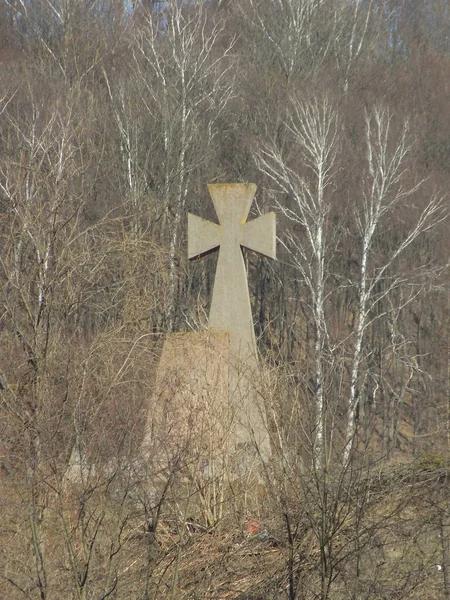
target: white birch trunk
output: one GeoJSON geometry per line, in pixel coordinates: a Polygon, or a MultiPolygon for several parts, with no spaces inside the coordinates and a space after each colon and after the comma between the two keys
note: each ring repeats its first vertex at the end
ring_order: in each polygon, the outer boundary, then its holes
{"type": "Polygon", "coordinates": [[[364,402],[359,384],[359,379],[364,379],[361,372],[364,360],[364,337],[371,320],[371,310],[400,285],[399,278],[389,272],[395,268],[395,261],[419,236],[433,227],[445,217],[443,199],[433,195],[410,228],[381,264],[370,264],[373,253],[376,234],[380,231],[398,205],[414,194],[421,187],[422,181],[406,189],[403,182],[407,174],[407,159],[411,146],[407,136],[407,123],[396,140],[393,141],[392,118],[388,111],[376,107],[370,115],[366,113],[366,133],[367,163],[366,186],[363,192],[362,207],[357,207],[355,213],[361,240],[361,247],[358,289],[358,311],[354,336],[347,414],[347,425],[344,452],[344,464],[348,464],[355,439],[357,427],[356,419],[359,402],[364,402]],[[375,294],[380,281],[384,281],[384,290],[382,294],[375,294]]]}
{"type": "Polygon", "coordinates": [[[311,311],[315,332],[313,365],[314,373],[313,377],[314,417],[312,444],[312,454],[315,467],[321,469],[328,460],[326,448],[326,418],[325,369],[328,341],[326,310],[327,255],[327,246],[330,237],[328,220],[329,202],[328,188],[332,180],[337,148],[337,123],[336,116],[327,101],[308,105],[295,103],[293,109],[294,116],[288,124],[288,128],[294,139],[299,152],[312,173],[311,180],[298,176],[284,160],[275,145],[268,146],[257,153],[255,158],[260,169],[269,177],[279,185],[283,192],[293,198],[293,208],[289,208],[279,201],[277,207],[294,225],[301,227],[301,233],[289,235],[285,244],[301,277],[306,285],[309,295],[304,301],[311,306],[311,311]]]}

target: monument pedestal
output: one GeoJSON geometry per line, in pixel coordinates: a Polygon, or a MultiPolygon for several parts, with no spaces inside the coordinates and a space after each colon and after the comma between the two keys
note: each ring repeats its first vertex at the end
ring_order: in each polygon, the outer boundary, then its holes
{"type": "Polygon", "coordinates": [[[245,470],[261,465],[261,460],[267,460],[270,455],[270,442],[260,398],[255,385],[258,365],[256,358],[252,361],[247,357],[240,359],[231,348],[229,334],[209,330],[205,332],[176,333],[168,335],[164,343],[156,377],[155,393],[152,399],[143,444],[144,455],[155,446],[155,435],[160,439],[156,446],[164,445],[167,465],[177,456],[185,455],[208,477],[226,468],[233,472],[245,470]]]}

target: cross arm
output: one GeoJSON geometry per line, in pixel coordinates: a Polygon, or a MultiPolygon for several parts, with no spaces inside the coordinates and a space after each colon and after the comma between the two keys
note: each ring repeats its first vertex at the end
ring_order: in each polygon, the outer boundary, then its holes
{"type": "Polygon", "coordinates": [[[257,252],[276,260],[276,216],[273,211],[253,220],[247,222],[242,226],[242,230],[240,244],[249,248],[257,252]]]}
{"type": "Polygon", "coordinates": [[[221,241],[221,235],[220,226],[212,222],[192,214],[188,212],[188,258],[190,259],[201,255],[218,247],[221,241]]]}

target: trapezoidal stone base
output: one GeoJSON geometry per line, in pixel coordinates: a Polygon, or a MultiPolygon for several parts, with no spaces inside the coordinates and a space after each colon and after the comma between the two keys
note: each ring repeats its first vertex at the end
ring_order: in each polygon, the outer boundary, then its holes
{"type": "Polygon", "coordinates": [[[256,358],[242,360],[230,351],[229,334],[208,330],[204,332],[177,333],[168,335],[164,343],[156,377],[155,392],[151,400],[142,448],[145,456],[157,454],[160,468],[167,469],[177,460],[186,461],[206,474],[212,475],[212,470],[227,468],[233,471],[251,469],[251,463],[259,465],[270,457],[270,442],[263,409],[257,389],[259,372],[256,358]]]}

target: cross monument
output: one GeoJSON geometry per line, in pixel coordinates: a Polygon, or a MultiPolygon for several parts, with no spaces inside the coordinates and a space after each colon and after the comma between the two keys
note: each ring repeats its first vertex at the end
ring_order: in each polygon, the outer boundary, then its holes
{"type": "Polygon", "coordinates": [[[256,442],[262,454],[268,456],[270,449],[268,434],[261,407],[257,404],[254,379],[257,375],[257,351],[247,279],[247,274],[241,247],[243,246],[276,260],[276,217],[273,211],[248,222],[247,218],[256,190],[256,184],[209,184],[208,189],[219,221],[219,225],[188,212],[188,258],[193,259],[219,248],[219,254],[209,318],[209,328],[214,331],[224,332],[229,336],[232,373],[230,380],[230,395],[239,408],[238,443],[256,442]]]}

